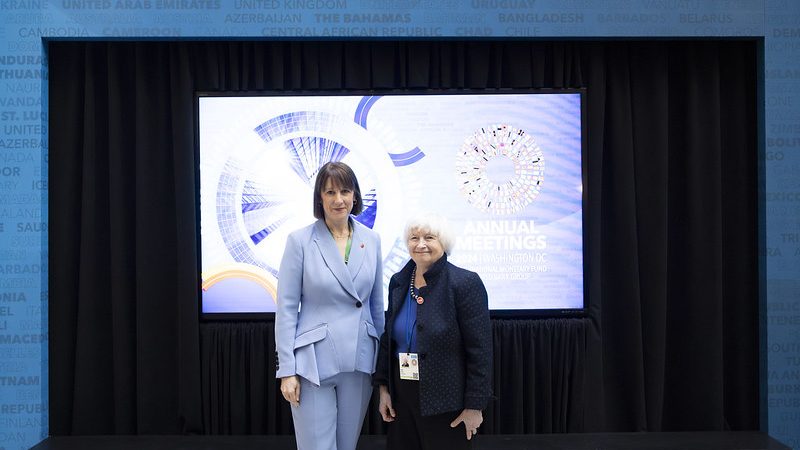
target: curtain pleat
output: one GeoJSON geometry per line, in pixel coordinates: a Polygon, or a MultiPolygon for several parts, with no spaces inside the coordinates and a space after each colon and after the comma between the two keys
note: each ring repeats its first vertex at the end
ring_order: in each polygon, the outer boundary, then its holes
{"type": "MultiPolygon", "coordinates": [[[[508,320],[492,320],[495,353],[494,386],[496,398],[486,410],[482,429],[485,434],[521,434],[539,432],[581,431],[583,418],[580,414],[584,393],[582,388],[586,371],[585,358],[587,319],[508,320]]],[[[212,434],[293,434],[290,408],[277,391],[278,387],[274,377],[274,321],[268,320],[261,322],[209,322],[201,326],[201,368],[204,396],[204,432],[212,434]]],[[[385,431],[377,413],[377,398],[373,398],[369,416],[364,428],[364,433],[379,434],[385,431]]]]}

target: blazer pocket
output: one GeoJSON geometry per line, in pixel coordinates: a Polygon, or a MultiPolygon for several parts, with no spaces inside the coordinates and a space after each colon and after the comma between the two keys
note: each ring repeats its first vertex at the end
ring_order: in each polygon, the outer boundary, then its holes
{"type": "Polygon", "coordinates": [[[325,338],[327,334],[327,324],[324,324],[312,329],[304,332],[296,336],[294,348],[296,349],[319,341],[325,338]]]}
{"type": "MultiPolygon", "coordinates": [[[[316,385],[320,385],[320,372],[317,355],[318,352],[317,345],[327,337],[328,332],[326,323],[320,326],[302,333],[296,336],[294,348],[295,358],[295,369],[296,373],[316,385]]],[[[323,349],[320,353],[325,357],[323,349]]],[[[327,355],[328,359],[334,355],[327,355]]]]}
{"type": "Polygon", "coordinates": [[[373,324],[369,322],[365,322],[367,335],[373,339],[371,339],[372,347],[372,360],[371,371],[370,373],[374,372],[376,366],[380,341],[380,336],[377,331],[373,324]]]}
{"type": "Polygon", "coordinates": [[[364,322],[366,323],[367,334],[375,339],[379,341],[380,337],[374,325],[368,322],[364,322]]]}

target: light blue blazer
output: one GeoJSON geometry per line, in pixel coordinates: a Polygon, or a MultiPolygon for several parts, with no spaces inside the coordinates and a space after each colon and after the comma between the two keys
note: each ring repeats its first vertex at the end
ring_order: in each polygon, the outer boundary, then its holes
{"type": "Polygon", "coordinates": [[[344,261],[323,219],[291,233],[288,238],[279,271],[275,332],[277,356],[276,378],[298,375],[317,385],[324,379],[342,372],[360,371],[369,374],[374,373],[380,337],[384,328],[382,256],[379,235],[351,218],[350,223],[353,228],[352,243],[348,265],[344,261]]]}

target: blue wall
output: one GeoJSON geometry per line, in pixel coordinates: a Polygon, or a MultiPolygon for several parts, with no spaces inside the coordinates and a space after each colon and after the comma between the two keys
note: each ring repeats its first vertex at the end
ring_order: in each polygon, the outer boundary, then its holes
{"type": "Polygon", "coordinates": [[[47,116],[46,71],[42,40],[50,38],[123,38],[379,36],[395,37],[420,36],[634,37],[753,36],[765,38],[764,144],[763,167],[765,175],[762,203],[766,233],[762,251],[766,278],[763,307],[765,391],[769,434],[794,448],[800,448],[800,193],[800,5],[798,0],[0,0],[0,249],[0,449],[26,449],[47,436],[47,320],[47,116]]]}

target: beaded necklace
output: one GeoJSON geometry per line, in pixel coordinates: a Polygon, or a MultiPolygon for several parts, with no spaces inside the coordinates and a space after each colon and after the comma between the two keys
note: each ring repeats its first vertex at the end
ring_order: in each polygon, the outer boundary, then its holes
{"type": "Polygon", "coordinates": [[[409,290],[411,298],[415,300],[418,305],[422,305],[424,302],[424,298],[418,294],[415,285],[416,265],[412,271],[410,285],[409,290]]]}

